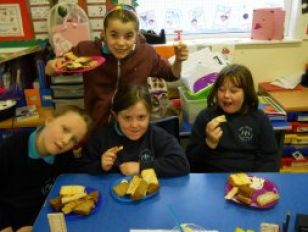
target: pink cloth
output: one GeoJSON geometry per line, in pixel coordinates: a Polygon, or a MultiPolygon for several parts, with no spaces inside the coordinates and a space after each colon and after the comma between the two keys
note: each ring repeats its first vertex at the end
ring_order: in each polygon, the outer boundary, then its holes
{"type": "Polygon", "coordinates": [[[83,41],[90,40],[90,32],[89,25],[90,24],[86,23],[65,22],[64,24],[54,26],[53,29],[53,41],[55,53],[57,57],[62,55],[67,52],[71,50],[73,46],[76,46],[79,42],[83,41]]]}

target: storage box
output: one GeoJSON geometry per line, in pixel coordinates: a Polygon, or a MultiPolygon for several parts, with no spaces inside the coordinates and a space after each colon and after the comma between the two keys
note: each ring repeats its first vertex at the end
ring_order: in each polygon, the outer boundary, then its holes
{"type": "Polygon", "coordinates": [[[183,87],[178,87],[179,90],[181,102],[181,107],[183,111],[185,119],[187,119],[190,124],[193,124],[196,118],[200,111],[207,107],[207,96],[202,99],[195,100],[190,98],[183,87]]]}
{"type": "Polygon", "coordinates": [[[24,89],[24,92],[26,103],[28,106],[32,105],[41,106],[41,102],[40,93],[39,89],[24,89]]]}

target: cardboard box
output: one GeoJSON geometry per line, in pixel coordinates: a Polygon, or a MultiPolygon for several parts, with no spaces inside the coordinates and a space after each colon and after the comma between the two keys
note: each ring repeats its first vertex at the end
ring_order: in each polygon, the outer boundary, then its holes
{"type": "Polygon", "coordinates": [[[26,103],[28,106],[32,105],[41,106],[41,102],[40,93],[39,89],[24,89],[24,92],[26,103]]]}

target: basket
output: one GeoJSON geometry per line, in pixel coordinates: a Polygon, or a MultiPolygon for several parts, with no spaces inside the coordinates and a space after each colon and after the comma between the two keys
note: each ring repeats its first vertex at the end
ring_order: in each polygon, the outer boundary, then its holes
{"type": "Polygon", "coordinates": [[[198,99],[191,99],[186,90],[184,87],[180,86],[181,87],[178,87],[180,95],[181,103],[181,107],[183,111],[184,114],[184,118],[191,124],[193,124],[196,118],[200,111],[207,107],[207,95],[202,95],[205,97],[198,99]]]}

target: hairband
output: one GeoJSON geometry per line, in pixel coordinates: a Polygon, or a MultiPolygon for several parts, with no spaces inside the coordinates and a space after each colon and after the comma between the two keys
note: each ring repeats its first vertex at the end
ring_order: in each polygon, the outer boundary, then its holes
{"type": "Polygon", "coordinates": [[[105,16],[105,17],[111,13],[112,12],[117,10],[121,10],[130,12],[134,14],[135,16],[136,14],[136,12],[134,7],[130,5],[119,4],[121,5],[117,5],[110,9],[105,16]]]}

